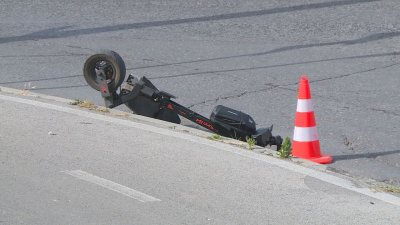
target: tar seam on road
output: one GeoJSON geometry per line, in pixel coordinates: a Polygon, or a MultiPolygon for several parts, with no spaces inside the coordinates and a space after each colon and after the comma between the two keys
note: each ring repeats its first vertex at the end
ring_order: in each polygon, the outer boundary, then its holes
{"type": "Polygon", "coordinates": [[[8,101],[30,105],[75,115],[108,122],[116,124],[139,129],[167,136],[187,140],[196,143],[213,147],[214,148],[264,162],[273,165],[286,169],[290,171],[312,177],[328,183],[333,184],[339,187],[349,190],[398,206],[400,206],[400,198],[390,194],[378,192],[376,192],[368,188],[357,187],[354,183],[349,180],[319,171],[308,168],[275,158],[250,152],[222,143],[211,141],[201,137],[197,137],[189,134],[185,134],[172,131],[166,129],[122,119],[114,118],[109,116],[97,114],[90,112],[63,106],[26,99],[19,97],[13,97],[0,94],[0,100],[8,101]]]}
{"type": "Polygon", "coordinates": [[[137,200],[144,203],[146,202],[150,202],[161,201],[161,200],[149,195],[143,193],[138,191],[122,185],[103,178],[93,175],[84,171],[78,170],[74,170],[70,171],[60,171],[66,174],[70,175],[76,178],[101,186],[105,188],[116,192],[137,200]]]}

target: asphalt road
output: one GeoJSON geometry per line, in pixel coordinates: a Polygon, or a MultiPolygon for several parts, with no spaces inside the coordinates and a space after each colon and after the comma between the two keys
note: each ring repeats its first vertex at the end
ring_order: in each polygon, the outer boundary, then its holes
{"type": "Polygon", "coordinates": [[[322,151],[335,157],[335,162],[331,165],[332,169],[366,179],[370,178],[394,184],[400,184],[400,153],[399,142],[400,92],[399,88],[400,48],[400,3],[396,0],[334,0],[226,1],[164,1],[2,1],[0,5],[0,86],[33,89],[42,93],[70,98],[89,99],[102,105],[99,94],[88,87],[82,76],[82,66],[86,57],[100,49],[114,49],[125,59],[129,73],[150,78],[160,89],[168,91],[179,97],[177,101],[207,116],[215,105],[220,104],[246,112],[253,116],[259,127],[274,125],[276,134],[292,136],[296,103],[296,88],[301,74],[308,74],[310,78],[322,151]]]}
{"type": "Polygon", "coordinates": [[[399,211],[400,203],[399,198],[375,192],[339,178],[289,162],[191,135],[110,116],[92,113],[63,103],[47,102],[39,98],[25,99],[20,96],[9,96],[0,91],[0,105],[7,105],[0,110],[1,125],[0,134],[0,223],[6,225],[27,224],[31,225],[76,224],[241,224],[368,224],[396,225],[400,219],[399,211]]]}

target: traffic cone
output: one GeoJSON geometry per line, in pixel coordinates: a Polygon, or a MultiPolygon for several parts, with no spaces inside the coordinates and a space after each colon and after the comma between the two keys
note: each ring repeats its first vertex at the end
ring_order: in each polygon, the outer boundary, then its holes
{"type": "Polygon", "coordinates": [[[294,131],[292,149],[292,156],[305,159],[322,164],[327,164],[332,162],[332,156],[325,156],[321,155],[319,138],[318,136],[314,112],[308,78],[306,75],[302,75],[299,86],[297,108],[294,131]]]}

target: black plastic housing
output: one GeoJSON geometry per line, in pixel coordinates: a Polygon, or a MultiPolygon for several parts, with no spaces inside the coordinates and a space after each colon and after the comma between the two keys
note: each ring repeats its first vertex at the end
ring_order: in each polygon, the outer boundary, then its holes
{"type": "Polygon", "coordinates": [[[240,130],[244,131],[249,134],[254,134],[256,131],[256,125],[253,119],[250,115],[221,105],[217,105],[213,110],[210,117],[210,120],[215,123],[220,123],[228,125],[236,128],[240,130]]]}

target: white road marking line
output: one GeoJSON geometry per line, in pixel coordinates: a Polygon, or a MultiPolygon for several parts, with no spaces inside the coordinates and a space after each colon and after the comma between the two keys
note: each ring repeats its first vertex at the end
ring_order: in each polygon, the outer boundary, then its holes
{"type": "Polygon", "coordinates": [[[151,196],[135,190],[119,184],[105,179],[80,170],[74,170],[70,171],[60,171],[66,174],[70,175],[74,177],[91,183],[96,184],[105,188],[119,193],[142,202],[150,202],[161,201],[161,200],[151,196]]]}
{"type": "Polygon", "coordinates": [[[0,94],[0,99],[39,107],[71,114],[113,123],[125,126],[139,129],[171,137],[178,138],[201,144],[245,157],[257,160],[283,168],[293,172],[298,173],[315,178],[328,183],[383,201],[400,207],[400,198],[390,194],[377,192],[367,188],[361,188],[357,186],[349,180],[302,166],[298,165],[275,158],[253,153],[224,143],[219,143],[214,141],[210,141],[204,138],[182,133],[174,132],[163,128],[159,128],[154,126],[126,120],[115,118],[77,109],[31,100],[18,97],[13,97],[0,94]]]}

